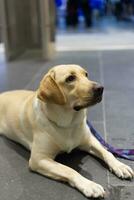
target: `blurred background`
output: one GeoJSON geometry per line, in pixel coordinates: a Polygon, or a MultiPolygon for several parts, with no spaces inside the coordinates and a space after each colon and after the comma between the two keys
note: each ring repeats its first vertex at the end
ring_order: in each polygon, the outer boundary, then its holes
{"type": "Polygon", "coordinates": [[[84,50],[116,49],[127,48],[133,49],[134,39],[133,28],[134,30],[134,0],[23,0],[23,2],[19,0],[1,0],[0,3],[0,52],[5,52],[6,58],[8,60],[15,59],[23,55],[23,57],[40,56],[45,60],[52,58],[55,51],[84,50]]]}

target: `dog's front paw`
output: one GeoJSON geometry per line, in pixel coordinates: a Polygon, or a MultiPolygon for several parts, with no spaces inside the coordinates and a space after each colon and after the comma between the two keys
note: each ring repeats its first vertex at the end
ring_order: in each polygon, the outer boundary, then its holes
{"type": "Polygon", "coordinates": [[[131,168],[131,167],[128,166],[117,160],[115,160],[117,161],[112,164],[112,167],[110,167],[111,171],[115,173],[119,178],[126,179],[132,179],[134,176],[134,172],[131,168]]]}
{"type": "Polygon", "coordinates": [[[79,181],[81,182],[77,185],[79,190],[87,197],[98,198],[104,198],[105,194],[105,192],[102,186],[98,184],[97,184],[94,182],[88,180],[84,178],[82,181],[79,181]]]}

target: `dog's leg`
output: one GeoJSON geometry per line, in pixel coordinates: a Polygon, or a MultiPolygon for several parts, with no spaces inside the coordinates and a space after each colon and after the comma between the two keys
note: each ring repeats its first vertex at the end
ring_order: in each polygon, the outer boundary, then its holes
{"type": "Polygon", "coordinates": [[[134,177],[134,173],[132,169],[128,166],[119,161],[114,157],[112,153],[108,152],[100,143],[92,134],[90,130],[86,124],[85,139],[84,138],[83,142],[79,148],[90,153],[96,156],[101,159],[108,165],[109,169],[113,172],[119,177],[125,179],[132,179],[134,177]]]}
{"type": "Polygon", "coordinates": [[[80,191],[87,197],[92,197],[96,198],[100,197],[104,197],[105,193],[105,192],[102,186],[91,181],[82,176],[77,172],[71,168],[57,162],[47,157],[43,159],[38,161],[36,164],[36,167],[32,162],[32,160],[31,159],[29,164],[31,169],[41,174],[56,180],[65,181],[63,182],[68,182],[71,186],[76,188],[80,191]]]}
{"type": "Polygon", "coordinates": [[[32,155],[29,162],[29,166],[31,170],[39,173],[48,177],[56,180],[68,182],[71,186],[76,188],[81,192],[87,197],[95,197],[93,198],[103,197],[105,196],[105,192],[102,186],[91,181],[87,179],[71,168],[62,164],[59,163],[53,160],[53,158],[37,153],[36,155],[35,153],[33,157],[32,155]]]}

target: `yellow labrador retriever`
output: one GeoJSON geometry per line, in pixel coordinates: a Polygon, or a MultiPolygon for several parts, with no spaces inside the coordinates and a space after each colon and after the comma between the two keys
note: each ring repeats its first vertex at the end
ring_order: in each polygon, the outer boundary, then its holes
{"type": "Polygon", "coordinates": [[[71,168],[54,161],[56,155],[62,152],[70,152],[75,148],[79,148],[92,154],[102,159],[117,176],[124,179],[133,178],[134,174],[132,169],[119,161],[109,152],[105,149],[103,147],[91,133],[86,123],[86,108],[100,102],[102,98],[103,91],[103,87],[96,83],[88,79],[86,70],[77,65],[62,65],[52,68],[44,77],[37,91],[13,91],[0,94],[0,133],[15,141],[19,142],[32,152],[29,162],[29,168],[32,170],[49,177],[58,180],[68,182],[71,186],[76,188],[88,197],[105,197],[105,192],[102,186],[87,179],[71,168]]]}

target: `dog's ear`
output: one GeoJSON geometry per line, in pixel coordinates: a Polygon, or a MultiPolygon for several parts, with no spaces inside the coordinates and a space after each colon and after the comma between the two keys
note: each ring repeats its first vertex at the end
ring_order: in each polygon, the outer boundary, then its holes
{"type": "Polygon", "coordinates": [[[58,85],[54,79],[51,74],[49,74],[44,77],[44,78],[40,83],[40,84],[39,88],[37,92],[37,96],[40,100],[45,101],[49,101],[49,102],[61,105],[64,105],[66,103],[66,99],[64,94],[62,90],[59,85],[58,85]]]}

